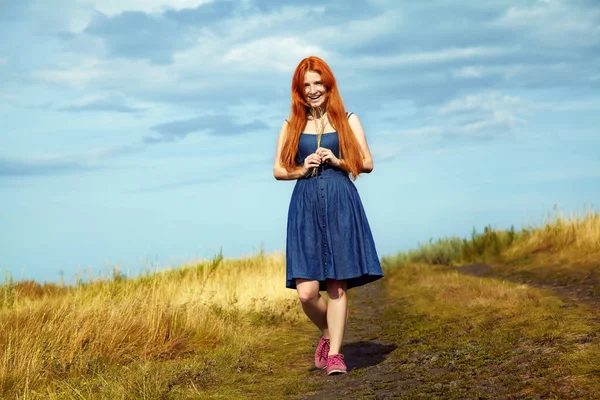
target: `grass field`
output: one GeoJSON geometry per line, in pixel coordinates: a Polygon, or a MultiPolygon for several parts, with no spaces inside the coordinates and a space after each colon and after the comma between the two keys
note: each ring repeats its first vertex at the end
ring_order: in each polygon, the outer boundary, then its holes
{"type": "Polygon", "coordinates": [[[522,230],[496,231],[488,227],[480,234],[474,233],[470,240],[452,238],[426,244],[418,249],[386,259],[387,291],[385,314],[381,322],[384,335],[403,351],[391,353],[387,361],[395,366],[405,381],[418,380],[419,384],[408,384],[401,392],[404,398],[416,398],[424,395],[439,398],[552,398],[560,399],[600,398],[600,369],[597,361],[600,354],[600,319],[597,275],[600,271],[600,214],[588,212],[584,215],[565,217],[557,213],[542,226],[522,230]]]}
{"type": "MultiPolygon", "coordinates": [[[[600,268],[600,214],[590,212],[580,216],[553,215],[543,226],[502,232],[489,227],[467,239],[458,238],[438,239],[409,252],[382,258],[385,272],[384,290],[370,301],[379,309],[367,341],[376,337],[395,345],[381,365],[360,367],[334,382],[310,370],[317,332],[302,313],[295,292],[284,288],[284,255],[262,253],[242,259],[224,259],[219,255],[212,260],[135,278],[125,278],[116,273],[110,278],[93,280],[68,287],[7,280],[0,289],[0,397],[10,399],[125,399],[280,398],[340,394],[339,385],[361,384],[349,397],[450,398],[600,398],[599,366],[600,347],[597,276],[600,268]]],[[[350,323],[369,311],[351,308],[350,323]]]]}
{"type": "Polygon", "coordinates": [[[292,353],[302,352],[303,333],[306,325],[299,322],[299,306],[294,292],[284,288],[281,272],[284,263],[282,254],[259,255],[242,259],[226,260],[219,256],[208,262],[131,279],[114,278],[94,281],[67,288],[50,285],[42,286],[29,282],[6,282],[0,294],[0,398],[77,399],[88,398],[123,399],[194,398],[216,395],[231,398],[243,393],[273,391],[280,385],[291,385],[295,380],[283,371],[272,371],[268,360],[280,361],[274,347],[286,348],[292,353]],[[268,384],[268,388],[254,384],[255,376],[261,376],[257,383],[268,384]]]}

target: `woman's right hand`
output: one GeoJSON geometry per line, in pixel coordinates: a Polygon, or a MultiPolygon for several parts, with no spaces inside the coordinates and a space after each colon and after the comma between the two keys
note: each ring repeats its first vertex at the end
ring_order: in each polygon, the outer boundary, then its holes
{"type": "Polygon", "coordinates": [[[314,168],[319,167],[319,164],[320,166],[322,160],[320,156],[315,153],[312,153],[305,158],[302,172],[304,176],[308,175],[309,172],[314,168]]]}

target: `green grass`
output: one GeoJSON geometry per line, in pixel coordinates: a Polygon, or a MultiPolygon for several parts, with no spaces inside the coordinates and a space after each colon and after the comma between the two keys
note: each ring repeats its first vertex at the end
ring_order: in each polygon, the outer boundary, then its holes
{"type": "Polygon", "coordinates": [[[384,337],[398,346],[387,361],[393,364],[396,372],[406,373],[403,379],[411,382],[403,392],[403,399],[425,395],[447,399],[458,398],[495,398],[499,396],[520,395],[526,398],[536,395],[546,398],[600,398],[600,381],[595,373],[599,370],[594,363],[600,350],[600,338],[595,320],[591,319],[596,313],[595,309],[579,304],[566,308],[563,300],[546,291],[491,278],[478,278],[462,275],[447,267],[413,264],[388,271],[387,282],[386,309],[381,319],[384,337]]]}
{"type": "Polygon", "coordinates": [[[407,382],[402,391],[402,398],[496,398],[502,396],[524,398],[534,397],[563,399],[600,398],[600,383],[597,362],[600,351],[599,316],[597,311],[600,270],[600,214],[591,212],[566,218],[555,211],[543,226],[503,231],[487,227],[480,234],[474,231],[470,238],[442,238],[422,245],[417,249],[384,258],[383,263],[386,274],[386,307],[382,321],[385,337],[399,347],[388,360],[407,382]],[[487,278],[468,276],[458,272],[457,266],[485,262],[487,278]]]}
{"type": "Polygon", "coordinates": [[[583,254],[600,252],[600,213],[588,211],[580,215],[572,214],[568,218],[555,210],[554,214],[550,215],[542,226],[532,226],[516,231],[513,226],[507,230],[499,230],[489,226],[484,227],[483,232],[477,232],[474,228],[470,238],[462,238],[456,237],[432,239],[427,243],[418,245],[417,249],[413,249],[390,256],[382,256],[382,263],[384,267],[392,267],[412,263],[425,263],[433,265],[459,265],[482,261],[517,261],[521,262],[541,253],[558,254],[564,258],[572,256],[579,257],[583,254]]]}
{"type": "Polygon", "coordinates": [[[412,249],[405,252],[401,252],[394,256],[383,257],[382,262],[384,266],[393,266],[402,265],[410,263],[422,262],[434,265],[455,265],[481,259],[486,259],[499,256],[515,242],[527,236],[528,231],[516,232],[513,227],[506,231],[493,229],[491,226],[486,226],[481,234],[474,229],[470,239],[466,239],[457,237],[443,238],[435,240],[431,239],[428,243],[420,244],[417,249],[412,249]]]}

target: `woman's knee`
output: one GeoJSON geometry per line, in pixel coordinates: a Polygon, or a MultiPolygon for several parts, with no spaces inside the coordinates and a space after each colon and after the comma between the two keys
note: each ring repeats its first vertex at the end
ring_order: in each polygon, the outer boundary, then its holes
{"type": "Polygon", "coordinates": [[[303,303],[310,303],[318,300],[320,296],[319,291],[319,282],[310,280],[302,279],[296,279],[296,287],[300,301],[303,303]]]}
{"type": "Polygon", "coordinates": [[[347,282],[338,280],[327,280],[327,291],[329,299],[336,300],[346,295],[347,287],[347,282]]]}
{"type": "Polygon", "coordinates": [[[298,296],[301,302],[304,303],[311,303],[318,300],[320,295],[318,291],[319,290],[314,290],[298,289],[298,296]]]}

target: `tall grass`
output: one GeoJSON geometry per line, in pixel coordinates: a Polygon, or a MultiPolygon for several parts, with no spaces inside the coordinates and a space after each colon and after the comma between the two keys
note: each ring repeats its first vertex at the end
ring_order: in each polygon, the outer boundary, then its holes
{"type": "Polygon", "coordinates": [[[443,238],[419,245],[417,249],[382,258],[382,262],[385,267],[421,262],[437,265],[456,265],[499,257],[512,258],[522,255],[546,250],[551,251],[573,251],[579,253],[600,251],[600,214],[589,210],[582,214],[573,213],[566,217],[555,209],[553,214],[549,216],[541,226],[530,226],[515,232],[514,226],[507,230],[499,230],[487,225],[480,234],[474,229],[469,239],[457,237],[443,238]]]}
{"type": "MultiPolygon", "coordinates": [[[[110,279],[98,279],[68,287],[36,285],[31,282],[17,283],[8,278],[0,289],[0,398],[50,398],[57,395],[57,382],[75,382],[76,386],[89,382],[94,378],[132,363],[156,360],[173,360],[191,353],[206,354],[217,349],[224,356],[233,358],[256,339],[256,324],[267,323],[272,320],[293,322],[299,315],[296,294],[284,286],[284,256],[280,254],[266,255],[262,253],[256,256],[232,260],[225,259],[220,255],[209,261],[131,279],[115,276],[110,279]]],[[[130,387],[132,395],[118,398],[135,398],[135,390],[130,387]]],[[[106,388],[107,382],[95,385],[106,388]]]]}
{"type": "Polygon", "coordinates": [[[600,213],[589,210],[582,214],[571,213],[568,217],[561,213],[555,211],[554,215],[550,216],[544,225],[526,230],[521,240],[509,249],[507,255],[514,255],[530,253],[534,253],[545,250],[572,250],[579,253],[587,253],[600,251],[600,213]]]}

